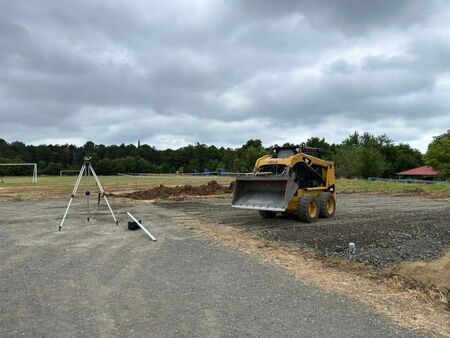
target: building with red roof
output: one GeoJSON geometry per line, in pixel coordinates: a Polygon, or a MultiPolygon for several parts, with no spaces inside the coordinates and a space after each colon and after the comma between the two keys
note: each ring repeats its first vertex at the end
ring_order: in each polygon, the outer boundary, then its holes
{"type": "Polygon", "coordinates": [[[423,166],[421,167],[420,167],[404,171],[397,173],[396,175],[402,176],[406,176],[414,178],[421,178],[426,179],[435,178],[438,176],[438,172],[434,170],[431,166],[423,166]]]}

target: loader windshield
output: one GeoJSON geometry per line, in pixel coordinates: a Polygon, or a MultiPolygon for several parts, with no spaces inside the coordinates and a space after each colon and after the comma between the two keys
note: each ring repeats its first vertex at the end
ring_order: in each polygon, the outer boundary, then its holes
{"type": "Polygon", "coordinates": [[[288,171],[288,169],[286,165],[282,165],[276,164],[274,165],[267,165],[261,166],[255,174],[258,175],[275,175],[279,176],[282,175],[286,175],[288,171]]]}
{"type": "Polygon", "coordinates": [[[292,149],[288,148],[290,149],[279,149],[276,154],[276,157],[282,159],[290,157],[296,155],[296,153],[294,149],[292,149]]]}

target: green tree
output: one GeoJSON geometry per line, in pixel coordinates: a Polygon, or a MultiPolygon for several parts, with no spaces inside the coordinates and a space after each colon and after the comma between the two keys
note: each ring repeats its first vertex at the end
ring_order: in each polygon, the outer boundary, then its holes
{"type": "Polygon", "coordinates": [[[419,150],[414,149],[407,144],[401,143],[397,145],[390,145],[386,146],[382,149],[382,153],[387,163],[387,167],[383,175],[393,177],[396,173],[407,170],[415,168],[424,165],[423,157],[419,150]]]}
{"type": "Polygon", "coordinates": [[[351,178],[357,176],[357,168],[359,157],[359,152],[358,148],[352,147],[345,147],[338,150],[336,154],[334,154],[333,159],[335,163],[336,176],[340,177],[351,178]]]}
{"type": "Polygon", "coordinates": [[[243,171],[252,171],[254,167],[256,160],[263,155],[267,154],[267,149],[263,148],[261,140],[257,139],[250,139],[247,143],[237,150],[237,154],[236,158],[233,163],[234,170],[243,171]]]}
{"type": "Polygon", "coordinates": [[[98,161],[93,165],[95,165],[95,169],[98,175],[107,175],[118,174],[114,170],[113,164],[111,160],[107,158],[98,161]]]}
{"type": "Polygon", "coordinates": [[[62,168],[61,164],[60,163],[56,163],[52,162],[51,163],[50,162],[44,172],[45,174],[50,175],[59,175],[59,173],[62,168]]]}
{"type": "Polygon", "coordinates": [[[347,147],[358,147],[360,144],[360,136],[358,132],[356,130],[354,133],[349,135],[347,138],[342,141],[342,146],[347,147]]]}
{"type": "Polygon", "coordinates": [[[321,139],[317,137],[312,137],[307,140],[306,145],[311,147],[318,148],[319,148],[320,151],[322,155],[322,158],[326,160],[331,160],[332,157],[336,150],[336,146],[334,144],[330,144],[323,138],[321,139]]]}
{"type": "Polygon", "coordinates": [[[440,138],[436,138],[428,147],[427,154],[426,152],[425,159],[426,163],[431,166],[438,171],[440,176],[447,179],[450,178],[450,132],[445,136],[440,138]]]}
{"type": "Polygon", "coordinates": [[[378,177],[382,175],[387,166],[383,156],[380,151],[373,147],[358,148],[358,161],[356,167],[356,171],[358,176],[363,178],[372,177],[378,177]]]}
{"type": "Polygon", "coordinates": [[[251,139],[247,141],[245,145],[243,145],[243,148],[252,148],[250,147],[257,148],[262,148],[262,141],[258,139],[251,139]]]}

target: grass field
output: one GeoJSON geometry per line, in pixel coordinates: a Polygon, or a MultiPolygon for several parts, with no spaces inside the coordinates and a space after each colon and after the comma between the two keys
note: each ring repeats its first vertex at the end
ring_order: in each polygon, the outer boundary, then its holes
{"type": "MultiPolygon", "coordinates": [[[[196,185],[205,184],[211,180],[215,180],[221,184],[229,184],[235,177],[207,176],[195,176],[168,174],[163,175],[141,176],[99,176],[103,186],[111,192],[119,192],[144,189],[159,185],[186,185],[184,184],[196,185]]],[[[337,189],[338,193],[377,192],[384,193],[403,193],[417,195],[425,195],[433,197],[446,198],[450,198],[450,184],[434,184],[385,182],[377,181],[370,181],[359,179],[337,179],[337,189]]],[[[0,196],[15,197],[19,196],[26,197],[37,197],[57,195],[67,195],[71,192],[77,176],[39,176],[36,184],[31,184],[31,177],[3,177],[4,183],[0,185],[0,196]]],[[[95,187],[92,176],[89,180],[89,186],[93,191],[95,187]]],[[[79,191],[85,191],[85,179],[84,177],[79,191]]]]}
{"type": "Polygon", "coordinates": [[[337,182],[337,191],[341,193],[367,192],[394,193],[406,193],[418,195],[425,195],[439,197],[450,198],[450,184],[434,184],[395,182],[372,181],[357,179],[339,179],[337,182]]]}
{"type": "MultiPolygon", "coordinates": [[[[170,174],[162,175],[142,176],[99,176],[102,185],[110,187],[128,185],[139,185],[152,186],[162,184],[167,185],[190,184],[202,184],[211,180],[215,180],[222,183],[228,183],[235,179],[231,177],[213,176],[194,176],[170,174]]],[[[22,177],[16,176],[14,177],[3,177],[4,184],[0,186],[66,186],[73,186],[78,176],[39,176],[36,184],[31,184],[31,177],[22,177]]],[[[90,182],[93,183],[93,178],[90,176],[90,182]]],[[[82,183],[84,184],[85,180],[84,176],[82,183]]]]}
{"type": "MultiPolygon", "coordinates": [[[[4,184],[0,183],[0,196],[6,197],[33,198],[66,195],[70,195],[76,180],[77,176],[39,176],[36,184],[31,183],[31,177],[3,177],[4,184]]],[[[235,179],[232,177],[210,176],[195,176],[169,174],[165,175],[139,176],[98,176],[104,188],[111,192],[120,192],[150,188],[161,184],[166,185],[197,185],[204,184],[212,180],[216,180],[219,184],[228,184],[235,179]]],[[[90,177],[88,183],[89,190],[96,191],[94,179],[90,177]]],[[[79,193],[86,191],[86,179],[84,176],[79,189],[79,193]]]]}

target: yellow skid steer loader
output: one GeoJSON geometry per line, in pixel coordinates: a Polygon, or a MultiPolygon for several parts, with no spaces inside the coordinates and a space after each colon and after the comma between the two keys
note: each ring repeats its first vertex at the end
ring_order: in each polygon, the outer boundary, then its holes
{"type": "Polygon", "coordinates": [[[275,217],[278,212],[298,215],[299,219],[306,222],[314,222],[318,217],[329,218],[334,215],[336,206],[336,197],[334,163],[322,160],[319,149],[308,147],[304,143],[298,147],[274,147],[272,154],[261,157],[256,162],[253,173],[236,176],[231,207],[237,208],[258,210],[263,218],[275,217]]]}

